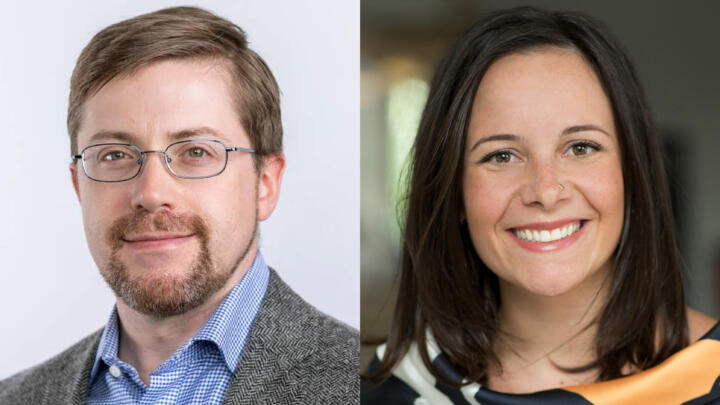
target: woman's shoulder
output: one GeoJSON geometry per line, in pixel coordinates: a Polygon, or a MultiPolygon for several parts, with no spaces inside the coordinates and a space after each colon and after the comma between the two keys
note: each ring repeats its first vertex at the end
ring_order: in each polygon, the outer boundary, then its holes
{"type": "Polygon", "coordinates": [[[687,310],[687,315],[689,334],[690,342],[693,343],[705,336],[711,329],[718,324],[718,319],[716,319],[703,313],[688,307],[687,310]]]}
{"type": "MultiPolygon", "coordinates": [[[[412,378],[408,378],[406,371],[408,367],[412,367],[412,362],[411,358],[416,350],[415,343],[410,348],[410,352],[405,354],[394,368],[392,374],[380,383],[373,383],[368,380],[363,381],[362,385],[361,400],[361,405],[382,404],[407,405],[413,405],[420,396],[417,387],[418,383],[423,384],[423,381],[416,381],[412,378]]],[[[384,355],[387,346],[383,344],[376,349],[376,352],[368,368],[368,374],[372,375],[376,372],[381,359],[384,355]]]]}
{"type": "MultiPolygon", "coordinates": [[[[412,343],[407,351],[394,367],[391,375],[380,384],[365,384],[361,393],[361,405],[380,404],[411,405],[423,404],[433,404],[466,403],[462,398],[463,394],[459,389],[448,386],[439,381],[431,371],[426,367],[419,349],[417,343],[412,343]]],[[[439,349],[431,336],[428,336],[426,351],[433,366],[446,379],[458,385],[465,383],[463,391],[468,392],[476,392],[479,388],[479,384],[464,382],[462,376],[453,367],[447,358],[439,349]]],[[[381,345],[377,349],[368,371],[371,375],[377,368],[379,361],[384,355],[386,345],[381,345]]]]}

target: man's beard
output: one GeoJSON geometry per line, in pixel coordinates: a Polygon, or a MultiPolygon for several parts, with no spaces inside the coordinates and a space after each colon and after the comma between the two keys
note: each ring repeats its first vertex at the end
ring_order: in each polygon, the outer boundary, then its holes
{"type": "MultiPolygon", "coordinates": [[[[257,222],[250,238],[234,265],[226,269],[220,269],[211,254],[209,247],[209,231],[206,223],[200,216],[187,214],[179,215],[164,211],[154,215],[144,212],[131,214],[114,221],[108,232],[107,236],[111,249],[107,262],[100,269],[101,274],[107,283],[119,298],[127,305],[138,312],[158,318],[162,318],[185,313],[199,306],[226,284],[239,264],[246,256],[255,238],[257,227],[257,222]],[[200,248],[189,267],[188,271],[170,271],[167,276],[154,277],[132,276],[119,256],[126,235],[144,233],[149,232],[168,232],[184,234],[192,233],[199,240],[200,248]]],[[[148,273],[155,269],[147,269],[148,273]]]]}

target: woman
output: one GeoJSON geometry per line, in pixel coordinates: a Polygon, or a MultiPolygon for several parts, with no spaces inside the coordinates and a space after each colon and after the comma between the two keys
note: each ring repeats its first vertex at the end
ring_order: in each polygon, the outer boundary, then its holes
{"type": "Polygon", "coordinates": [[[442,61],[434,78],[415,144],[408,197],[400,287],[393,327],[371,370],[371,379],[382,384],[363,395],[363,403],[449,403],[522,403],[543,399],[552,403],[622,403],[630,399],[679,403],[708,394],[720,372],[716,366],[689,368],[677,359],[720,354],[714,345],[688,346],[705,335],[704,341],[720,338],[715,320],[685,307],[680,267],[673,226],[669,191],[660,147],[636,73],[618,42],[593,19],[577,13],[558,13],[529,8],[500,11],[475,24],[442,61]],[[681,387],[654,382],[679,375],[685,378],[681,387]]]}

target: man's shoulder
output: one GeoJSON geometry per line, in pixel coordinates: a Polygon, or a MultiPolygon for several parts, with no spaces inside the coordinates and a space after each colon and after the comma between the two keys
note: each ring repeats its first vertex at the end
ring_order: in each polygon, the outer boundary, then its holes
{"type": "Polygon", "coordinates": [[[312,359],[327,366],[339,367],[344,367],[352,371],[353,375],[357,375],[358,368],[360,340],[358,331],[346,324],[326,314],[309,304],[304,302],[300,308],[308,314],[307,318],[303,319],[299,325],[305,333],[304,340],[308,346],[307,355],[303,361],[307,366],[312,359]]]}
{"type": "Polygon", "coordinates": [[[86,337],[52,358],[42,363],[20,372],[0,382],[0,404],[49,403],[68,402],[82,393],[81,389],[89,383],[82,379],[89,379],[89,369],[102,333],[102,329],[86,337]]]}
{"type": "Polygon", "coordinates": [[[302,402],[306,400],[310,403],[359,403],[359,333],[351,327],[325,314],[308,303],[283,282],[275,271],[271,271],[267,292],[254,324],[234,380],[235,386],[230,389],[228,403],[234,404],[236,399],[243,398],[258,402],[268,401],[275,402],[302,402]]]}
{"type": "Polygon", "coordinates": [[[359,359],[359,350],[360,346],[359,333],[347,325],[311,307],[314,314],[312,321],[307,323],[305,327],[312,330],[307,339],[308,345],[312,345],[312,350],[308,350],[306,356],[290,370],[294,375],[302,376],[295,382],[303,387],[304,394],[297,396],[307,403],[331,403],[358,404],[360,392],[359,359]]]}
{"type": "Polygon", "coordinates": [[[283,336],[275,336],[286,341],[289,337],[298,342],[303,342],[307,347],[307,352],[325,352],[331,348],[345,348],[353,352],[359,351],[359,335],[358,331],[342,322],[322,312],[307,302],[282,281],[273,269],[271,276],[265,303],[262,308],[258,317],[259,323],[274,327],[282,327],[283,336]]]}

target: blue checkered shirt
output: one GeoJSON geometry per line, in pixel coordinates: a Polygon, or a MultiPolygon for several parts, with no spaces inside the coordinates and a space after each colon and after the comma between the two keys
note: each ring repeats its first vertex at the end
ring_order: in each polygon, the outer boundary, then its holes
{"type": "Polygon", "coordinates": [[[251,327],[262,302],[269,280],[269,271],[259,251],[252,265],[241,281],[233,289],[196,334],[150,374],[150,384],[146,385],[141,381],[135,367],[118,359],[118,340],[119,334],[117,312],[115,307],[102,335],[90,377],[88,404],[221,404],[240,358],[251,327]]]}

